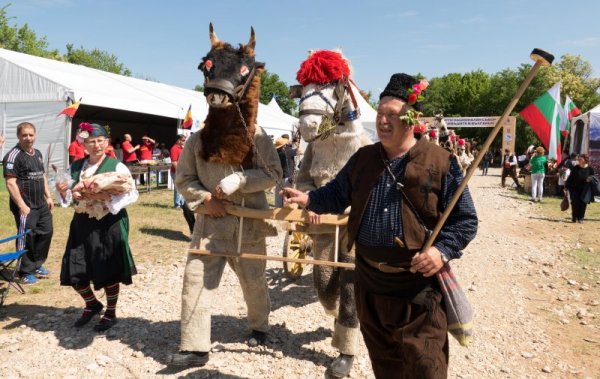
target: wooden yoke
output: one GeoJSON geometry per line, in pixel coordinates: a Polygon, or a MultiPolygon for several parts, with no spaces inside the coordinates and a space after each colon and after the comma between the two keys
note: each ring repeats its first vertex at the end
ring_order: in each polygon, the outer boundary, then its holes
{"type": "MultiPolygon", "coordinates": [[[[301,222],[310,223],[309,212],[305,210],[283,208],[255,209],[234,205],[224,205],[228,214],[243,218],[261,219],[264,220],[268,219],[280,221],[297,222],[301,222]]],[[[238,258],[260,260],[272,260],[276,261],[329,266],[353,269],[355,264],[333,261],[329,261],[310,259],[304,259],[292,258],[245,253],[240,252],[239,254],[233,253],[214,252],[201,249],[188,249],[189,253],[202,255],[231,257],[238,258]]],[[[338,248],[337,242],[339,226],[347,225],[348,215],[320,214],[321,224],[333,225],[336,226],[336,257],[338,248]]],[[[202,214],[207,214],[207,208],[203,205],[199,205],[194,212],[202,214]]]]}

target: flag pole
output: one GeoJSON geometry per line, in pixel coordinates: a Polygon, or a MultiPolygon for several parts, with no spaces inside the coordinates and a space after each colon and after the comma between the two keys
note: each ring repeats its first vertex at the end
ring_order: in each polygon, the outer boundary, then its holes
{"type": "MultiPolygon", "coordinates": [[[[508,117],[531,82],[539,70],[543,66],[550,66],[554,59],[553,55],[545,51],[536,48],[530,53],[530,58],[536,62],[529,72],[499,119],[483,145],[480,151],[487,151],[508,117]]],[[[426,242],[421,250],[424,251],[431,247],[436,238],[467,185],[483,158],[483,154],[479,154],[471,164],[463,180],[457,189],[426,242]]]]}

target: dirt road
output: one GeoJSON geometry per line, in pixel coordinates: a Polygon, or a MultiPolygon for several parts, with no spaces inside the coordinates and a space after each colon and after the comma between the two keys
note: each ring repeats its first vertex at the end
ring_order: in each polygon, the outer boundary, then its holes
{"type": "MultiPolygon", "coordinates": [[[[295,283],[286,279],[280,263],[268,263],[268,274],[272,299],[272,330],[267,347],[248,348],[243,341],[246,335],[245,307],[235,275],[227,268],[219,290],[219,302],[213,305],[213,349],[209,364],[202,368],[175,372],[164,369],[168,356],[177,350],[179,335],[180,294],[185,261],[183,253],[178,260],[139,264],[140,274],[134,278],[134,284],[123,288],[118,310],[120,322],[105,334],[93,333],[92,324],[77,331],[70,326],[80,313],[81,302],[68,287],[49,297],[11,293],[0,313],[0,371],[3,378],[139,378],[158,377],[223,378],[321,378],[336,353],[330,346],[332,320],[325,316],[316,299],[309,268],[295,283]]],[[[489,177],[475,176],[470,184],[480,219],[480,229],[477,237],[453,265],[475,310],[474,342],[468,350],[451,341],[450,378],[600,378],[600,333],[599,316],[600,272],[598,267],[577,263],[573,253],[575,249],[599,250],[598,220],[579,225],[540,216],[540,205],[527,202],[512,189],[499,188],[499,171],[491,169],[489,177]]],[[[373,378],[364,344],[351,373],[352,378],[373,378]]],[[[282,237],[270,240],[271,254],[281,254],[282,237]]],[[[187,247],[181,242],[182,251],[187,247]]]]}

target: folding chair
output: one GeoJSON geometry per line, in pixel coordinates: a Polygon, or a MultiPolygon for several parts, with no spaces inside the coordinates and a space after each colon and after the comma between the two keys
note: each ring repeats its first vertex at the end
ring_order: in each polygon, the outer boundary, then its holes
{"type": "MultiPolygon", "coordinates": [[[[11,286],[13,287],[22,294],[26,293],[21,285],[17,280],[18,278],[17,273],[22,255],[28,250],[22,249],[17,251],[0,254],[0,279],[7,282],[7,288],[0,288],[0,306],[2,306],[5,299],[11,286]]],[[[31,233],[30,228],[23,233],[19,234],[0,240],[0,243],[2,243],[18,239],[24,239],[27,234],[31,233]]],[[[20,241],[19,246],[24,246],[24,241],[20,241]]]]}

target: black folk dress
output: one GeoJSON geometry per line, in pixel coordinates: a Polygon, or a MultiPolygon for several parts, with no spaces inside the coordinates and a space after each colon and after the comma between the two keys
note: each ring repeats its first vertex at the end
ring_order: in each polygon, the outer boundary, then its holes
{"type": "MultiPolygon", "coordinates": [[[[126,210],[122,209],[115,216],[110,212],[99,220],[95,218],[91,218],[85,213],[75,213],[71,223],[67,243],[62,261],[60,280],[63,286],[84,285],[92,282],[95,290],[101,289],[108,285],[119,282],[127,285],[132,283],[132,275],[136,275],[136,270],[128,241],[129,227],[129,222],[126,210]]],[[[112,158],[106,157],[98,168],[95,174],[114,172],[119,161],[112,158]]],[[[81,171],[86,158],[72,163],[71,174],[75,185],[79,180],[81,171]]]]}

